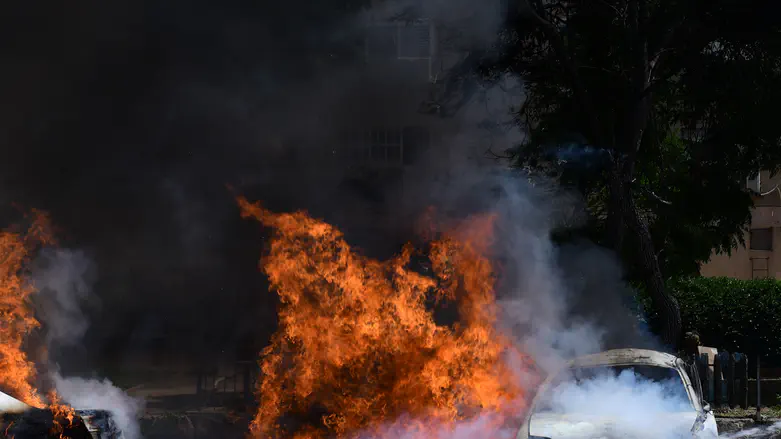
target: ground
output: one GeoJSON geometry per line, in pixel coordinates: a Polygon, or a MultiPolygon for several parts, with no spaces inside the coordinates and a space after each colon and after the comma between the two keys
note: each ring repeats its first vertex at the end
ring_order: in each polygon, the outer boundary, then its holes
{"type": "MultiPolygon", "coordinates": [[[[749,407],[748,409],[744,409],[737,407],[739,408],[719,408],[714,410],[715,416],[722,418],[751,418],[755,417],[756,411],[756,407],[749,407]]],[[[761,410],[761,416],[768,418],[781,418],[781,405],[769,407],[763,407],[761,410]]]]}
{"type": "MultiPolygon", "coordinates": [[[[720,408],[714,410],[720,434],[735,433],[739,431],[750,430],[756,427],[765,428],[776,425],[781,421],[781,406],[774,406],[772,407],[763,407],[761,413],[763,421],[760,423],[755,422],[756,407],[749,407],[748,409],[736,408],[720,408]]],[[[768,436],[764,434],[756,437],[769,438],[781,437],[781,432],[775,432],[778,428],[771,428],[772,433],[768,436]]]]}

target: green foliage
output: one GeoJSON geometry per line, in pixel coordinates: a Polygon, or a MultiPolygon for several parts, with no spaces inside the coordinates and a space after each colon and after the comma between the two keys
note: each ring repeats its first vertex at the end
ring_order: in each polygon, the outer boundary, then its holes
{"type": "Polygon", "coordinates": [[[647,213],[655,246],[663,274],[667,277],[674,277],[698,274],[700,264],[708,261],[712,251],[729,252],[737,245],[743,243],[744,231],[750,220],[751,198],[744,187],[742,176],[730,175],[726,165],[712,165],[692,158],[692,147],[675,134],[670,132],[649,155],[638,162],[637,179],[642,190],[639,195],[638,203],[647,213]]]}
{"type": "MultiPolygon", "coordinates": [[[[576,231],[577,236],[601,236],[607,225],[607,175],[620,157],[633,156],[632,145],[627,143],[627,130],[633,123],[640,94],[636,75],[638,43],[646,46],[651,79],[644,92],[649,98],[650,110],[630,182],[634,199],[648,221],[661,271],[665,277],[697,274],[699,264],[708,260],[713,250],[728,252],[740,242],[750,219],[751,198],[745,189],[746,178],[760,169],[777,170],[781,164],[781,125],[773,121],[781,92],[781,21],[770,18],[769,3],[752,0],[644,0],[648,15],[639,38],[633,40],[626,0],[554,2],[532,0],[527,3],[562,37],[558,48],[532,15],[522,11],[507,22],[494,56],[486,57],[481,69],[486,78],[496,78],[510,71],[523,79],[527,98],[517,112],[517,121],[529,135],[513,152],[519,166],[557,177],[564,184],[580,191],[590,203],[593,229],[576,231]]],[[[641,270],[635,254],[623,255],[631,279],[641,270]]]]}
{"type": "MultiPolygon", "coordinates": [[[[778,357],[781,353],[781,282],[773,279],[743,280],[728,278],[685,277],[669,280],[666,285],[669,290],[679,302],[684,331],[696,331],[704,345],[754,355],[778,357]]],[[[639,298],[645,310],[651,310],[649,298],[641,291],[639,298]]],[[[652,327],[657,323],[655,313],[651,311],[646,315],[652,327]]]]}

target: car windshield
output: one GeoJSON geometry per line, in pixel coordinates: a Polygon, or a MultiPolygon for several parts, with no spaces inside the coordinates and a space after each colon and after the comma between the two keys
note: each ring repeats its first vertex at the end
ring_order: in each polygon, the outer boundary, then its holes
{"type": "Polygon", "coordinates": [[[630,365],[628,366],[604,366],[571,368],[558,374],[544,390],[535,406],[534,413],[606,415],[605,416],[623,415],[636,410],[642,413],[657,412],[676,412],[693,410],[693,406],[689,398],[683,381],[678,371],[674,368],[646,365],[630,365]]]}

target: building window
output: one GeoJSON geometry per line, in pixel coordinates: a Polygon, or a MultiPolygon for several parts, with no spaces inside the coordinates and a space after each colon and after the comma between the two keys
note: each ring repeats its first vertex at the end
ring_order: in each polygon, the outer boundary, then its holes
{"type": "Polygon", "coordinates": [[[403,128],[404,151],[403,160],[403,165],[411,165],[429,148],[430,142],[430,133],[428,128],[424,126],[412,126],[403,128]]]}
{"type": "Polygon", "coordinates": [[[750,249],[753,250],[773,251],[773,228],[763,228],[761,229],[751,229],[749,241],[750,241],[750,249]]]}
{"type": "Polygon", "coordinates": [[[399,164],[401,160],[401,133],[399,128],[374,128],[369,133],[370,161],[373,162],[387,164],[399,164]]]}
{"type": "Polygon", "coordinates": [[[423,82],[432,81],[434,77],[433,50],[432,43],[435,39],[432,26],[427,22],[415,22],[413,23],[389,23],[375,24],[369,29],[365,44],[367,61],[371,63],[376,62],[383,64],[393,63],[393,68],[413,78],[419,78],[423,82]]]}
{"type": "Polygon", "coordinates": [[[431,29],[429,23],[422,22],[420,23],[387,23],[374,25],[369,30],[366,44],[367,56],[372,59],[428,60],[431,56],[431,29]]]}
{"type": "Polygon", "coordinates": [[[421,153],[429,147],[430,141],[429,129],[424,126],[419,127],[395,127],[385,128],[379,127],[361,132],[349,132],[342,135],[343,148],[334,149],[333,156],[346,159],[352,163],[368,163],[380,165],[395,166],[411,165],[421,153]]]}

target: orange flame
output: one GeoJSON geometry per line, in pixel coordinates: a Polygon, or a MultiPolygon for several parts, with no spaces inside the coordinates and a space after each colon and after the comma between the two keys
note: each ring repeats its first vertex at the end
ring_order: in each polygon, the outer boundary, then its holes
{"type": "Polygon", "coordinates": [[[24,232],[14,229],[0,230],[0,386],[27,404],[37,408],[50,408],[56,419],[66,419],[70,425],[76,415],[73,409],[61,403],[56,393],[50,391],[48,404],[43,400],[34,384],[36,373],[35,365],[28,357],[24,349],[26,336],[41,325],[34,316],[29,297],[37,291],[28,280],[27,265],[34,250],[42,246],[54,244],[51,222],[47,214],[33,209],[29,228],[24,232]]]}
{"type": "Polygon", "coordinates": [[[76,415],[75,410],[71,407],[62,403],[59,396],[56,392],[52,391],[48,393],[49,407],[52,412],[54,420],[50,434],[59,434],[59,439],[69,439],[64,433],[65,426],[72,427],[76,415]],[[67,421],[67,425],[63,423],[67,421]]]}
{"type": "Polygon", "coordinates": [[[36,372],[35,366],[28,358],[23,348],[25,337],[40,325],[34,316],[28,297],[36,291],[28,281],[25,272],[30,253],[38,246],[52,243],[51,228],[48,216],[42,212],[34,211],[29,229],[24,233],[11,230],[0,231],[0,314],[2,318],[0,325],[0,385],[17,396],[24,402],[39,409],[46,406],[33,385],[36,372]]]}
{"type": "MultiPolygon", "coordinates": [[[[493,230],[494,216],[473,217],[430,244],[431,276],[423,275],[409,268],[414,249],[409,244],[392,260],[381,262],[354,253],[337,229],[302,212],[278,215],[238,197],[243,217],[252,217],[275,230],[268,253],[260,262],[280,300],[279,328],[260,356],[261,378],[256,389],[260,405],[249,431],[254,438],[290,437],[308,439],[325,437],[356,438],[365,433],[377,437],[399,437],[385,429],[389,424],[403,422],[406,437],[434,437],[434,432],[480,416],[498,429],[522,415],[526,402],[518,371],[509,366],[508,355],[520,360],[521,369],[531,368],[531,360],[514,347],[509,337],[496,330],[497,309],[494,292],[495,274],[487,256],[493,230]],[[431,299],[455,301],[461,319],[452,326],[437,324],[427,304],[431,299]]],[[[493,434],[488,430],[482,437],[492,438],[493,434]]]]}

